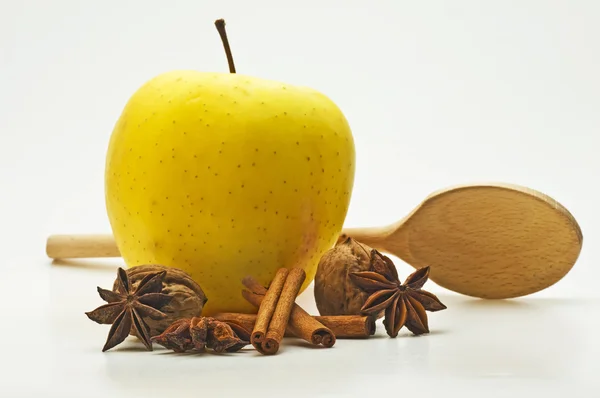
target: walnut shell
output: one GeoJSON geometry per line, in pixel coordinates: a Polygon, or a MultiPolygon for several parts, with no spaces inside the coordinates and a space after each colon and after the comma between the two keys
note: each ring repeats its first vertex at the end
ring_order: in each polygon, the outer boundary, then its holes
{"type": "MultiPolygon", "coordinates": [[[[148,317],[143,318],[150,328],[150,336],[155,336],[160,334],[175,321],[184,318],[199,317],[206,302],[207,298],[200,286],[192,279],[190,275],[180,269],[161,266],[162,265],[139,265],[127,269],[127,273],[133,288],[137,288],[141,280],[148,274],[160,271],[165,270],[166,274],[163,280],[163,286],[162,293],[173,296],[171,302],[158,309],[167,315],[165,319],[155,320],[148,317]]],[[[116,279],[112,290],[116,289],[117,281],[116,279]]]]}
{"type": "Polygon", "coordinates": [[[369,271],[371,262],[371,248],[351,238],[347,238],[325,253],[320,259],[314,281],[314,292],[317,309],[322,316],[339,315],[361,315],[361,308],[370,295],[356,286],[349,276],[351,272],[369,271]]]}

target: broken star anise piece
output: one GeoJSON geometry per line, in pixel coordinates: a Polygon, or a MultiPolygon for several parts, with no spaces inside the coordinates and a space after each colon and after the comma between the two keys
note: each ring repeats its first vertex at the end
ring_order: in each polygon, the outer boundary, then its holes
{"type": "Polygon", "coordinates": [[[107,303],[86,314],[90,319],[100,324],[112,324],[107,340],[102,350],[104,352],[114,347],[124,341],[130,333],[138,337],[148,350],[152,350],[148,326],[145,320],[149,318],[155,320],[163,318],[167,315],[157,309],[165,305],[173,298],[169,295],[161,293],[163,278],[167,272],[163,271],[148,274],[143,278],[135,289],[131,285],[127,272],[119,267],[117,283],[114,291],[98,288],[99,295],[107,303]]]}
{"type": "Polygon", "coordinates": [[[167,348],[179,353],[188,351],[201,352],[208,348],[213,350],[218,353],[225,352],[233,352],[238,351],[245,346],[249,344],[250,336],[250,332],[236,324],[230,325],[226,322],[222,322],[211,317],[194,317],[176,321],[158,336],[154,336],[151,340],[167,348]]]}
{"type": "Polygon", "coordinates": [[[396,269],[392,261],[387,257],[380,254],[377,250],[373,249],[371,253],[371,266],[369,271],[355,272],[350,274],[355,284],[370,294],[361,309],[362,312],[371,315],[375,315],[385,310],[384,325],[389,336],[396,337],[400,329],[405,325],[413,334],[418,335],[429,332],[428,321],[426,311],[439,311],[447,308],[435,295],[421,289],[428,279],[430,270],[429,266],[418,269],[407,278],[403,284],[400,283],[396,269]]]}

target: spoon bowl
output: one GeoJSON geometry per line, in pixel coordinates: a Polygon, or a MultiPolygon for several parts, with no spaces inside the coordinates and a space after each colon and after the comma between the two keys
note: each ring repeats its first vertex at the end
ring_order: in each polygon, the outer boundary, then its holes
{"type": "Polygon", "coordinates": [[[376,249],[396,256],[416,268],[431,266],[430,279],[439,285],[453,291],[475,297],[493,299],[513,298],[530,294],[551,286],[564,277],[574,265],[581,251],[583,240],[581,229],[575,219],[567,209],[545,194],[528,188],[505,184],[482,184],[457,186],[433,193],[401,221],[382,228],[350,229],[344,230],[340,238],[351,237],[376,249]]]}

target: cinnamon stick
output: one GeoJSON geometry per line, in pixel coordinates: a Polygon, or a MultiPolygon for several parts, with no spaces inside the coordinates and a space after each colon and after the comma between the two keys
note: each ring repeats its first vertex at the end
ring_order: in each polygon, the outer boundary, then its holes
{"type": "MultiPolygon", "coordinates": [[[[306,277],[305,271],[299,268],[293,268],[288,274],[267,331],[264,341],[261,345],[262,352],[269,355],[276,354],[280,347],[280,343],[284,336],[285,330],[288,325],[291,312],[300,288],[306,277]]],[[[263,301],[267,298],[265,294],[263,301]]]]}
{"type": "MultiPolygon", "coordinates": [[[[330,329],[337,338],[346,338],[350,339],[357,338],[367,338],[375,333],[375,319],[369,316],[353,315],[325,316],[310,316],[314,319],[330,329]]],[[[240,327],[245,330],[253,330],[257,318],[257,314],[227,313],[219,313],[214,315],[214,318],[226,323],[240,327]]],[[[284,337],[298,337],[290,330],[289,323],[285,333],[284,337]]]]}
{"type": "Polygon", "coordinates": [[[331,330],[327,328],[308,314],[306,311],[299,306],[294,309],[292,316],[290,318],[294,321],[290,323],[290,329],[293,334],[316,345],[320,344],[328,348],[332,347],[335,343],[336,337],[331,330]]]}
{"type": "MultiPolygon", "coordinates": [[[[326,347],[332,347],[335,343],[336,337],[332,330],[328,328],[311,316],[298,305],[294,303],[289,318],[288,328],[292,334],[312,344],[318,345],[321,344],[326,347]]],[[[263,298],[268,290],[252,277],[249,276],[244,278],[242,284],[251,291],[245,290],[242,293],[243,297],[254,306],[258,308],[263,298]]]]}
{"type": "Polygon", "coordinates": [[[259,307],[258,313],[256,318],[256,322],[252,330],[251,339],[251,344],[259,351],[259,345],[263,343],[272,318],[274,313],[280,296],[289,273],[287,269],[281,267],[277,272],[268,289],[259,307]]]}
{"type": "MultiPolygon", "coordinates": [[[[254,277],[250,276],[245,276],[247,277],[243,278],[242,283],[251,293],[254,293],[260,295],[265,295],[267,291],[267,289],[257,281],[254,277]]],[[[252,304],[256,306],[256,305],[252,303],[252,304]]]]}

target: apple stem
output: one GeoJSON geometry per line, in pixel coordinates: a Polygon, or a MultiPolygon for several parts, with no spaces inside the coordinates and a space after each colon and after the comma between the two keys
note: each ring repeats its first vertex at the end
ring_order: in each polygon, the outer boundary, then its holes
{"type": "Polygon", "coordinates": [[[230,73],[236,73],[235,67],[231,51],[226,32],[224,19],[219,19],[215,21],[215,25],[221,38],[226,54],[228,62],[229,68],[230,73]]]}

